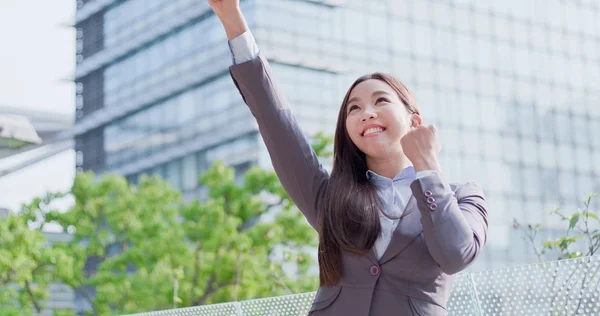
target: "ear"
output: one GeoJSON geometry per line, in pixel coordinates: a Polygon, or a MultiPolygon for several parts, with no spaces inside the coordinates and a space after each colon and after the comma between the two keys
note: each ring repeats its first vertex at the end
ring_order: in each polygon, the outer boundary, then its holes
{"type": "Polygon", "coordinates": [[[419,114],[413,113],[415,114],[411,114],[410,121],[411,119],[411,128],[415,128],[421,125],[422,123],[422,119],[419,114]]]}

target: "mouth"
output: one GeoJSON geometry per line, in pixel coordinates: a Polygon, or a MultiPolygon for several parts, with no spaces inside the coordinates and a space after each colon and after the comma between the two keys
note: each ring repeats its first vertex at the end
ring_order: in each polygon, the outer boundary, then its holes
{"type": "Polygon", "coordinates": [[[365,137],[370,136],[375,136],[385,131],[387,129],[381,126],[369,126],[371,127],[367,127],[361,134],[361,136],[365,137]]]}

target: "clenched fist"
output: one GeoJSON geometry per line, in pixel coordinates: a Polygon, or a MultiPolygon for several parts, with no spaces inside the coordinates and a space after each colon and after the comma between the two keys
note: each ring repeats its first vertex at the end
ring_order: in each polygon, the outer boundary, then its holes
{"type": "Polygon", "coordinates": [[[208,0],[210,6],[219,18],[224,18],[228,16],[235,15],[240,10],[239,5],[239,0],[208,0]]]}
{"type": "Polygon", "coordinates": [[[208,0],[209,4],[223,25],[228,39],[231,40],[239,36],[248,30],[248,26],[239,6],[239,0],[208,0]]]}
{"type": "Polygon", "coordinates": [[[420,125],[406,134],[401,140],[401,144],[405,155],[413,164],[416,171],[429,170],[438,170],[440,169],[437,158],[441,150],[441,145],[437,133],[437,128],[433,125],[423,126],[425,125],[420,125]]]}

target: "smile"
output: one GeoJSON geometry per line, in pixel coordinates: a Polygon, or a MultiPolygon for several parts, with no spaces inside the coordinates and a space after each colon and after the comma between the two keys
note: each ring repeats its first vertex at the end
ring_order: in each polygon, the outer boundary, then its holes
{"type": "Polygon", "coordinates": [[[379,126],[375,126],[373,127],[369,127],[363,131],[362,136],[366,137],[367,136],[371,135],[374,136],[386,130],[384,129],[386,128],[379,126]]]}

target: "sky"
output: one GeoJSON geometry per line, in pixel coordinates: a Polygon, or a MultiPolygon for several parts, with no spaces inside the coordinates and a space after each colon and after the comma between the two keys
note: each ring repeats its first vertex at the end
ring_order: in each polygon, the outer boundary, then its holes
{"type": "MultiPolygon", "coordinates": [[[[71,26],[74,20],[76,0],[0,0],[0,106],[22,107],[34,110],[50,111],[72,116],[75,102],[74,84],[70,81],[75,67],[75,29],[71,26]]],[[[73,150],[69,150],[0,179],[0,206],[15,210],[20,204],[28,201],[49,191],[66,191],[71,186],[75,173],[74,169],[75,159],[73,150]]],[[[18,157],[10,159],[0,159],[0,168],[24,157],[18,157]]]]}

